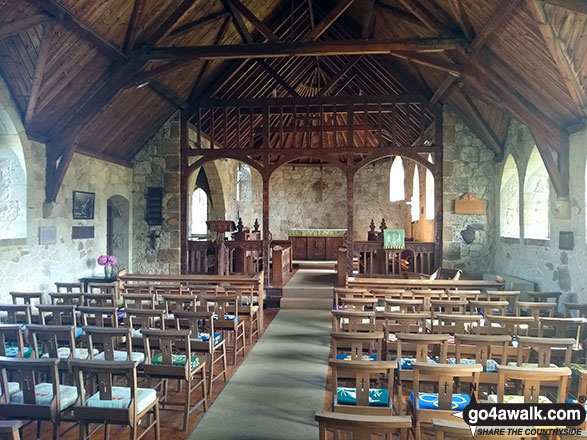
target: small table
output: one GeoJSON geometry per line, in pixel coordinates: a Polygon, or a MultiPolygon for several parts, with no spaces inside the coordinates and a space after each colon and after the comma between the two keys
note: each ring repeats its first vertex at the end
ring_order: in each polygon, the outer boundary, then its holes
{"type": "Polygon", "coordinates": [[[89,283],[111,283],[117,281],[117,274],[113,274],[109,277],[101,276],[97,276],[99,275],[87,277],[79,278],[79,282],[83,283],[84,287],[84,292],[87,292],[89,283]]]}

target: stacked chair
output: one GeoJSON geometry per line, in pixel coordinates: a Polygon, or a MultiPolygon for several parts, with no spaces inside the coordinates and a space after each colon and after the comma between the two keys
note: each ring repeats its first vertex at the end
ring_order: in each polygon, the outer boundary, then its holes
{"type": "Polygon", "coordinates": [[[513,402],[520,403],[543,402],[561,403],[587,394],[587,369],[583,344],[587,307],[577,303],[565,303],[565,316],[558,315],[558,302],[561,295],[555,292],[529,292],[527,301],[522,301],[520,291],[464,291],[453,289],[386,289],[380,286],[376,289],[335,288],[335,302],[332,317],[330,380],[331,405],[316,414],[320,429],[321,438],[344,431],[365,439],[372,434],[405,436],[408,425],[416,440],[421,440],[423,429],[433,430],[437,439],[472,438],[468,425],[455,419],[454,414],[467,406],[472,396],[479,402],[513,402]]]}

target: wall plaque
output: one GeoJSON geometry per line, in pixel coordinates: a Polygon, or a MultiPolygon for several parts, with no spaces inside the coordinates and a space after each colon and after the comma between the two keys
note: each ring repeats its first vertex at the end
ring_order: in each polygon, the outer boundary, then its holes
{"type": "Polygon", "coordinates": [[[55,244],[56,242],[56,227],[39,227],[39,245],[46,245],[55,244]]]}
{"type": "Polygon", "coordinates": [[[94,227],[92,226],[73,226],[72,229],[72,239],[87,239],[94,238],[94,227]]]}
{"type": "Polygon", "coordinates": [[[574,233],[571,231],[560,231],[559,236],[559,249],[562,250],[573,250],[574,248],[574,233]]]}
{"type": "Polygon", "coordinates": [[[471,193],[467,193],[462,196],[460,200],[455,200],[455,214],[465,214],[476,215],[485,214],[485,201],[479,199],[475,194],[471,193]]]}

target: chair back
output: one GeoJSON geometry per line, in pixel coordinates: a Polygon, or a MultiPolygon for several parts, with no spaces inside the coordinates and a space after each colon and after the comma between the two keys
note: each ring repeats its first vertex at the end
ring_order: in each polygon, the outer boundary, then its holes
{"type": "Polygon", "coordinates": [[[419,299],[385,299],[385,312],[398,312],[407,313],[405,312],[415,313],[422,312],[423,306],[423,300],[419,299]]]}
{"type": "Polygon", "coordinates": [[[191,338],[191,330],[168,330],[142,329],[146,359],[143,365],[144,370],[147,375],[172,376],[176,376],[180,375],[187,380],[190,374],[191,338]],[[181,352],[186,358],[183,365],[178,365],[174,360],[174,356],[181,352]],[[154,358],[151,346],[156,348],[159,353],[160,362],[155,364],[151,362],[154,358]]]}
{"type": "Polygon", "coordinates": [[[413,299],[411,290],[401,289],[371,289],[370,291],[371,295],[375,297],[380,300],[395,299],[413,299]]]}
{"type": "MultiPolygon", "coordinates": [[[[316,413],[315,418],[318,422],[319,426],[320,438],[331,438],[327,435],[332,432],[334,437],[339,439],[338,432],[350,432],[352,436],[350,439],[355,440],[371,439],[373,435],[378,435],[378,438],[392,438],[392,434],[399,432],[406,431],[411,428],[412,422],[411,417],[407,416],[383,416],[346,414],[333,412],[320,411],[316,413]]],[[[400,434],[400,438],[407,438],[407,435],[400,434]]],[[[350,438],[346,435],[345,440],[350,438]]]]}
{"type": "Polygon", "coordinates": [[[578,317],[587,317],[587,303],[578,303],[564,302],[565,313],[565,317],[573,317],[574,314],[578,317]]]}
{"type": "Polygon", "coordinates": [[[8,356],[8,346],[15,347],[17,350],[16,357],[20,358],[24,358],[24,345],[23,326],[19,324],[2,324],[0,327],[0,356],[8,356]]]}
{"type": "Polygon", "coordinates": [[[434,300],[434,299],[430,301],[431,307],[431,316],[433,320],[438,313],[449,314],[456,314],[461,315],[465,314],[468,301],[459,299],[442,299],[434,300]]]}
{"type": "Polygon", "coordinates": [[[562,338],[573,337],[575,340],[575,347],[578,348],[583,340],[583,332],[587,319],[582,317],[574,318],[556,318],[540,317],[538,320],[538,336],[543,337],[548,336],[556,338],[562,338]]]}
{"type": "Polygon", "coordinates": [[[360,298],[368,295],[368,291],[366,289],[358,288],[336,287],[334,288],[335,304],[334,302],[336,308],[339,305],[342,298],[352,297],[356,297],[360,298]]]}
{"type": "Polygon", "coordinates": [[[123,285],[122,294],[141,294],[150,295],[155,294],[151,284],[134,284],[124,283],[123,285]]]}
{"type": "Polygon", "coordinates": [[[84,291],[83,283],[79,282],[57,282],[55,283],[56,289],[56,291],[60,293],[83,293],[84,291]]]}
{"type": "Polygon", "coordinates": [[[66,346],[69,350],[69,359],[74,357],[76,347],[75,336],[75,327],[71,325],[52,325],[50,326],[32,324],[26,327],[31,336],[35,357],[40,358],[44,354],[48,354],[48,358],[54,358],[63,359],[59,354],[59,348],[66,346]]]}
{"type": "Polygon", "coordinates": [[[447,298],[446,291],[443,289],[412,289],[412,295],[413,299],[422,299],[424,303],[423,311],[429,311],[431,307],[430,301],[434,299],[438,300],[447,298]]]}
{"type": "Polygon", "coordinates": [[[52,305],[65,305],[84,306],[84,292],[53,292],[49,294],[52,305]]]}
{"type": "Polygon", "coordinates": [[[118,284],[115,281],[110,283],[88,283],[88,293],[95,294],[116,294],[118,284]]]}
{"type": "MultiPolygon", "coordinates": [[[[515,389],[522,390],[523,402],[519,403],[541,403],[541,391],[543,386],[551,388],[554,382],[558,390],[555,396],[557,401],[551,403],[565,403],[568,381],[572,371],[566,367],[546,368],[534,367],[530,368],[511,366],[497,366],[498,370],[497,403],[507,403],[505,398],[506,392],[506,385],[509,380],[519,381],[515,389]]],[[[549,396],[554,396],[550,392],[549,396]]]]}
{"type": "Polygon", "coordinates": [[[456,365],[461,364],[462,359],[470,359],[469,353],[474,350],[474,357],[475,363],[482,365],[485,372],[487,372],[487,360],[493,360],[499,365],[506,365],[507,361],[508,348],[512,338],[508,335],[483,335],[461,334],[455,334],[456,354],[456,365]]]}
{"type": "Polygon", "coordinates": [[[76,317],[76,305],[51,305],[45,304],[43,305],[38,305],[37,307],[40,313],[40,323],[43,325],[54,325],[61,326],[66,324],[76,326],[77,322],[76,317]]]}
{"type": "Polygon", "coordinates": [[[335,331],[366,332],[371,332],[375,331],[376,322],[375,319],[375,311],[342,310],[334,310],[331,312],[333,317],[332,330],[335,331]]]}
{"type": "Polygon", "coordinates": [[[483,315],[485,317],[497,315],[504,316],[506,315],[506,311],[509,304],[507,301],[500,301],[478,300],[470,300],[469,303],[470,309],[470,313],[479,314],[483,315]]]}
{"type": "Polygon", "coordinates": [[[124,321],[125,325],[133,330],[152,329],[165,329],[165,311],[157,309],[153,310],[147,309],[125,309],[125,314],[124,321]]]}
{"type": "Polygon", "coordinates": [[[523,352],[524,348],[530,348],[533,353],[535,353],[537,364],[538,367],[543,368],[551,367],[551,360],[553,356],[553,349],[556,355],[556,349],[565,354],[564,359],[564,365],[559,366],[570,367],[573,352],[573,348],[575,344],[575,340],[571,338],[554,338],[526,337],[521,336],[517,338],[518,344],[518,348],[517,365],[520,367],[524,366],[523,352]]]}
{"type": "Polygon", "coordinates": [[[0,381],[2,390],[8,390],[8,377],[15,378],[19,384],[22,395],[22,403],[15,403],[7,393],[3,393],[0,397],[0,414],[6,418],[20,418],[30,420],[49,420],[55,423],[59,423],[60,406],[60,385],[58,369],[58,359],[28,359],[0,357],[0,381]],[[36,386],[43,382],[42,378],[46,378],[47,382],[52,385],[52,399],[48,402],[38,402],[36,390],[36,386]]]}
{"type": "Polygon", "coordinates": [[[448,299],[453,300],[464,300],[468,301],[473,300],[478,300],[481,295],[481,290],[467,290],[451,289],[447,289],[446,292],[448,299]]]}
{"type": "Polygon", "coordinates": [[[12,324],[30,324],[32,321],[31,310],[31,306],[27,304],[0,304],[0,312],[6,313],[6,318],[5,322],[12,324]]]}
{"type": "Polygon", "coordinates": [[[430,317],[429,313],[422,312],[416,313],[386,312],[384,315],[384,321],[385,341],[389,340],[389,335],[399,333],[426,333],[426,325],[427,321],[430,317]]]}
{"type": "Polygon", "coordinates": [[[529,327],[535,322],[535,318],[530,316],[523,317],[517,316],[502,316],[492,315],[486,317],[488,324],[484,329],[490,334],[508,334],[511,336],[527,336],[529,331],[529,327]]]}
{"type": "Polygon", "coordinates": [[[483,317],[482,315],[464,314],[450,314],[438,313],[432,323],[432,329],[433,333],[443,333],[453,335],[457,333],[466,334],[479,334],[483,317]]]}
{"type": "Polygon", "coordinates": [[[541,316],[553,317],[557,307],[557,303],[537,302],[526,302],[518,301],[516,304],[516,316],[523,316],[522,312],[525,312],[531,316],[537,318],[541,316]]]}
{"type": "Polygon", "coordinates": [[[356,297],[346,297],[341,299],[341,305],[343,309],[350,310],[375,310],[375,307],[378,301],[376,298],[372,297],[371,298],[367,297],[358,298],[356,297]]]}
{"type": "Polygon", "coordinates": [[[116,292],[101,292],[99,293],[86,293],[84,296],[87,302],[87,305],[93,307],[114,307],[117,305],[116,292]]]}
{"type": "Polygon", "coordinates": [[[415,358],[417,362],[427,362],[429,356],[437,359],[439,363],[445,364],[447,361],[447,344],[450,336],[445,334],[417,334],[397,333],[397,361],[400,366],[403,357],[415,358]]]}
{"type": "Polygon", "coordinates": [[[176,330],[191,330],[191,345],[193,350],[206,350],[211,354],[214,347],[214,321],[212,312],[196,311],[178,311],[174,314],[175,316],[176,330]],[[205,337],[202,336],[208,336],[207,340],[204,342],[205,337]]]}
{"type": "Polygon", "coordinates": [[[213,296],[208,295],[199,297],[199,299],[204,311],[209,311],[214,313],[215,325],[217,328],[228,329],[234,328],[236,331],[239,321],[239,309],[238,305],[242,302],[240,296],[236,295],[215,295],[213,296]]]}
{"type": "Polygon", "coordinates": [[[126,310],[127,308],[134,309],[142,309],[151,310],[155,309],[156,300],[155,294],[147,293],[123,293],[122,295],[123,305],[126,310]]]}
{"type": "Polygon", "coordinates": [[[345,360],[357,360],[382,361],[382,346],[383,332],[374,332],[370,333],[362,332],[331,332],[332,344],[335,357],[339,355],[346,355],[345,360]]]}
{"type": "Polygon", "coordinates": [[[81,314],[81,324],[85,327],[91,325],[101,327],[118,327],[118,315],[117,317],[118,307],[104,307],[84,306],[78,308],[81,314]]]}
{"type": "MultiPolygon", "coordinates": [[[[470,389],[465,393],[469,396],[472,392],[476,399],[479,382],[479,377],[484,367],[480,364],[469,364],[445,365],[419,361],[411,364],[414,371],[413,380],[413,390],[414,396],[419,396],[423,389],[422,385],[426,383],[434,384],[434,388],[438,391],[438,406],[433,410],[427,411],[454,411],[453,406],[453,394],[461,393],[462,382],[470,383],[470,389]]],[[[428,410],[421,409],[419,405],[419,398],[414,398],[414,408],[415,412],[428,410]]]]}
{"type": "Polygon", "coordinates": [[[35,306],[38,304],[44,304],[44,296],[43,292],[13,292],[8,293],[12,296],[13,304],[27,304],[31,306],[35,306]]]}
{"type": "Polygon", "coordinates": [[[108,361],[115,361],[115,351],[119,351],[121,343],[124,342],[126,346],[124,350],[127,356],[126,360],[132,359],[132,339],[132,329],[127,327],[113,328],[92,326],[84,327],[84,332],[87,337],[89,352],[90,353],[89,358],[94,360],[94,350],[97,344],[100,347],[103,354],[103,360],[108,361]]]}
{"type": "Polygon", "coordinates": [[[173,314],[177,311],[189,310],[190,311],[195,311],[197,306],[197,297],[190,294],[163,294],[159,296],[164,300],[165,310],[167,315],[173,314]]]}

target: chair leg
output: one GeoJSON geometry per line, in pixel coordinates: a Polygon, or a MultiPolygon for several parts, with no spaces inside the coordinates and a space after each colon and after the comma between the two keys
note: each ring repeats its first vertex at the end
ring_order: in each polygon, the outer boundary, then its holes
{"type": "Polygon", "coordinates": [[[79,440],[86,440],[87,434],[87,428],[88,428],[86,424],[82,422],[83,423],[79,423],[79,440]]]}
{"type": "Polygon", "coordinates": [[[132,425],[130,428],[129,436],[129,440],[136,440],[137,436],[137,427],[136,425],[132,425]]]}
{"type": "Polygon", "coordinates": [[[110,438],[110,431],[109,426],[106,422],[104,425],[104,440],[109,440],[110,438]]]}
{"type": "Polygon", "coordinates": [[[232,365],[236,365],[237,361],[238,343],[238,329],[234,334],[235,338],[234,336],[233,353],[233,361],[232,365]]]}
{"type": "Polygon", "coordinates": [[[53,423],[52,430],[52,438],[53,440],[57,440],[59,437],[59,423],[53,423]]]}
{"type": "Polygon", "coordinates": [[[209,378],[208,376],[209,383],[209,387],[208,392],[211,396],[213,386],[214,374],[214,367],[215,351],[212,347],[212,351],[209,355],[208,360],[210,362],[209,369],[209,378]]]}
{"type": "Polygon", "coordinates": [[[421,440],[421,423],[420,421],[416,421],[415,428],[415,440],[421,440]]]}
{"type": "Polygon", "coordinates": [[[39,440],[41,440],[42,422],[40,419],[37,423],[37,431],[36,438],[39,440]]]}
{"type": "Polygon", "coordinates": [[[185,388],[185,404],[184,415],[183,432],[187,431],[188,427],[189,414],[190,408],[190,401],[191,383],[191,376],[190,376],[187,381],[185,388]]]}
{"type": "Polygon", "coordinates": [[[154,408],[155,428],[155,438],[156,440],[160,440],[160,417],[159,408],[159,404],[158,401],[154,408]]]}
{"type": "Polygon", "coordinates": [[[202,388],[204,401],[203,403],[204,407],[204,411],[208,411],[208,396],[207,383],[206,372],[206,368],[202,368],[202,384],[203,390],[202,388]]]}
{"type": "Polygon", "coordinates": [[[227,376],[227,360],[226,345],[224,344],[222,344],[223,362],[223,371],[224,379],[225,383],[226,383],[228,379],[227,376]]]}

